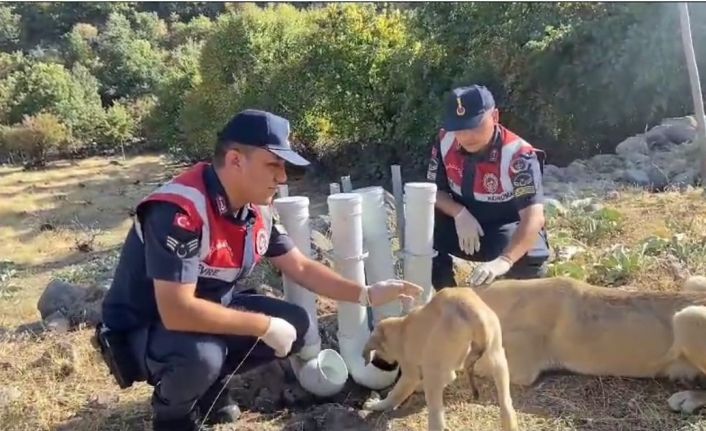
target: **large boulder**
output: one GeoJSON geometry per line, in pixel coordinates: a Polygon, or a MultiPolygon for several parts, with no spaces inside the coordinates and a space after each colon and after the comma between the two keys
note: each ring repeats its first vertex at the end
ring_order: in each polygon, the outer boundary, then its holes
{"type": "Polygon", "coordinates": [[[78,286],[59,280],[52,280],[47,286],[38,301],[37,306],[42,319],[47,327],[61,331],[83,324],[94,326],[101,321],[101,301],[105,292],[101,287],[87,288],[78,286]]]}
{"type": "Polygon", "coordinates": [[[695,142],[696,124],[693,116],[677,118],[668,118],[645,132],[626,138],[615,147],[615,154],[599,154],[587,160],[575,160],[564,169],[551,165],[546,165],[544,179],[545,193],[555,198],[570,198],[574,195],[615,190],[619,184],[642,187],[654,191],[661,191],[673,187],[681,189],[695,184],[698,178],[698,162],[701,157],[698,146],[695,142]]]}

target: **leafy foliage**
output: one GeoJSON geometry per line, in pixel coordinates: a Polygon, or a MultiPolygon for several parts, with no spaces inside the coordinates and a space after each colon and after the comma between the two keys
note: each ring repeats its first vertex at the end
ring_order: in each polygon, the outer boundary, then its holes
{"type": "MultiPolygon", "coordinates": [[[[40,108],[53,110],[71,130],[77,144],[87,148],[110,135],[98,130],[115,101],[155,98],[154,110],[132,134],[181,158],[196,159],[209,158],[216,132],[232,114],[246,107],[269,109],[291,119],[293,144],[333,173],[376,179],[387,174],[389,163],[401,163],[409,180],[421,175],[440,124],[441,102],[452,87],[476,82],[487,85],[496,94],[502,122],[532,143],[548,151],[549,163],[565,164],[576,158],[613,150],[617,143],[665,117],[690,114],[691,101],[676,10],[673,4],[611,3],[558,3],[290,4],[267,5],[190,2],[177,4],[149,3],[78,4],[74,3],[11,3],[0,7],[0,50],[18,51],[23,60],[0,72],[0,119],[10,125],[40,108]],[[89,83],[83,95],[77,94],[66,72],[89,83]],[[65,95],[78,102],[66,104],[81,115],[56,109],[65,95]]],[[[702,69],[706,64],[706,5],[690,4],[694,42],[702,69]]]]}

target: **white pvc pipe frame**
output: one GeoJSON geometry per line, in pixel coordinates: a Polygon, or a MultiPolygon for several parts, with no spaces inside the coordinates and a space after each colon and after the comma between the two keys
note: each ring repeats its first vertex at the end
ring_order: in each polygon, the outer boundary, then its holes
{"type": "MultiPolygon", "coordinates": [[[[341,391],[350,373],[355,382],[370,389],[379,390],[394,384],[399,370],[387,371],[379,369],[370,363],[366,367],[362,354],[363,347],[370,335],[366,308],[356,303],[337,301],[338,338],[340,354],[332,349],[321,349],[315,295],[283,276],[285,299],[306,308],[310,318],[310,326],[305,338],[304,346],[298,354],[290,356],[290,363],[302,387],[312,394],[323,397],[331,396],[341,391]]],[[[368,187],[345,193],[333,193],[327,199],[331,224],[335,270],[343,276],[360,284],[370,284],[395,277],[382,187],[368,187]]],[[[435,183],[407,183],[404,187],[405,222],[404,279],[423,286],[424,292],[415,305],[427,303],[431,298],[433,290],[431,284],[431,260],[433,256],[433,234],[436,187],[435,183]]],[[[276,198],[274,202],[282,223],[298,248],[306,255],[310,255],[309,199],[301,195],[276,198]]],[[[384,318],[408,312],[411,305],[395,301],[372,309],[374,325],[384,318]]]]}

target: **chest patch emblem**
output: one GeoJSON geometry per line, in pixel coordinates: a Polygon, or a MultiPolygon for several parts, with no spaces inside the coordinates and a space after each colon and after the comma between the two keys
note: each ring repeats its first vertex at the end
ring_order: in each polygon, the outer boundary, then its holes
{"type": "Polygon", "coordinates": [[[486,173],[483,177],[482,182],[484,189],[489,193],[495,193],[498,189],[498,183],[499,185],[498,177],[493,173],[486,173]]]}
{"type": "Polygon", "coordinates": [[[263,255],[267,251],[268,243],[268,238],[265,229],[260,229],[257,234],[256,241],[256,250],[258,255],[263,255]]]}

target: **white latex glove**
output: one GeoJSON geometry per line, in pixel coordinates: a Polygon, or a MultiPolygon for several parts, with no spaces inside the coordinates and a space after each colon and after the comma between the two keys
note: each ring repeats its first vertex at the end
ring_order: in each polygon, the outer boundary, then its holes
{"type": "Polygon", "coordinates": [[[485,262],[477,266],[470,277],[470,283],[475,286],[492,282],[494,279],[507,273],[512,266],[512,262],[504,256],[501,256],[489,262],[485,262]]]}
{"type": "Polygon", "coordinates": [[[290,323],[283,319],[276,317],[271,317],[267,331],[261,338],[268,346],[272,347],[277,357],[285,357],[290,351],[293,343],[296,339],[296,329],[290,323]]]}
{"type": "Polygon", "coordinates": [[[363,305],[368,305],[373,307],[382,305],[397,299],[410,301],[419,297],[423,291],[421,287],[403,280],[390,279],[378,282],[363,288],[358,301],[363,305]]]}
{"type": "Polygon", "coordinates": [[[457,233],[459,242],[459,247],[465,254],[472,255],[480,249],[480,237],[484,235],[482,228],[475,217],[474,217],[464,206],[454,218],[457,233]]]}

